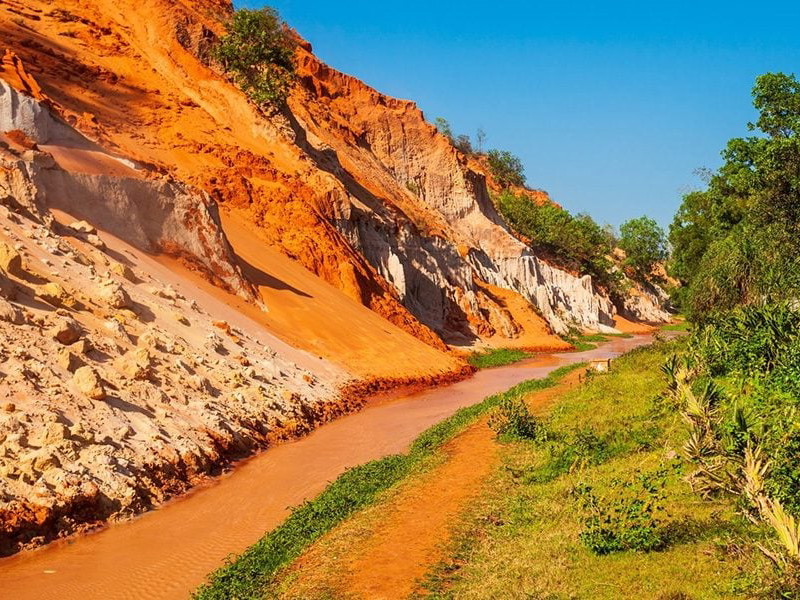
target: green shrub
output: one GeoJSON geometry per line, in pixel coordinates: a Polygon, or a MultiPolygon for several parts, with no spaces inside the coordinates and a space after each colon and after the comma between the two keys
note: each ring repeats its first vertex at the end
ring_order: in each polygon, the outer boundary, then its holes
{"type": "Polygon", "coordinates": [[[766,483],[766,487],[771,497],[781,502],[788,512],[796,516],[800,516],[800,424],[794,423],[792,427],[782,435],[769,441],[767,450],[772,460],[771,476],[766,483]]]}
{"type": "Polygon", "coordinates": [[[790,515],[800,516],[800,371],[800,313],[791,305],[783,303],[763,306],[751,305],[709,315],[691,336],[689,350],[698,370],[706,373],[681,393],[687,405],[704,406],[703,402],[693,402],[706,396],[703,391],[711,386],[717,389],[702,422],[699,418],[701,411],[686,408],[683,413],[690,425],[690,438],[685,448],[687,456],[700,468],[693,474],[698,491],[738,495],[742,511],[750,516],[763,511],[763,497],[779,502],[790,515]],[[725,387],[725,393],[719,393],[720,387],[725,387]]]}
{"type": "Polygon", "coordinates": [[[663,549],[667,544],[664,525],[665,512],[663,504],[665,498],[663,490],[666,484],[667,469],[663,469],[650,473],[637,472],[632,479],[615,483],[610,498],[598,497],[591,486],[584,484],[576,486],[575,493],[587,515],[584,521],[584,527],[579,536],[584,545],[595,554],[602,555],[628,550],[648,552],[663,549]]]}
{"type": "Polygon", "coordinates": [[[655,265],[667,258],[667,242],[663,229],[652,219],[645,216],[639,218],[628,220],[620,226],[619,246],[626,254],[626,264],[633,268],[640,277],[648,278],[655,265]]]}
{"type": "Polygon", "coordinates": [[[443,117],[437,117],[434,124],[438,132],[448,138],[452,143],[454,136],[451,126],[448,120],[443,117]]]}
{"type": "Polygon", "coordinates": [[[472,142],[470,136],[465,134],[454,134],[453,130],[448,120],[442,117],[437,117],[434,122],[434,125],[439,133],[447,137],[451,144],[462,153],[469,155],[474,153],[472,142]]]}
{"type": "Polygon", "coordinates": [[[491,415],[489,421],[489,426],[500,438],[537,439],[543,435],[542,426],[532,414],[524,400],[521,396],[506,396],[501,401],[497,408],[491,415]]]}
{"type": "MultiPolygon", "coordinates": [[[[706,318],[692,340],[692,348],[701,358],[713,374],[737,373],[741,375],[750,376],[768,373],[780,365],[786,371],[800,366],[795,360],[800,354],[795,352],[800,338],[800,313],[786,304],[762,306],[749,306],[725,312],[718,312],[706,318]]],[[[783,373],[791,378],[792,373],[783,373]]]]}
{"type": "Polygon", "coordinates": [[[294,57],[296,44],[288,28],[273,8],[266,7],[258,10],[243,9],[235,11],[231,20],[227,25],[227,34],[221,37],[213,51],[213,55],[222,65],[226,72],[230,73],[234,82],[255,102],[260,105],[280,106],[284,104],[296,78],[294,57]]]}
{"type": "Polygon", "coordinates": [[[547,448],[547,457],[544,463],[533,469],[525,478],[526,483],[547,483],[578,468],[599,465],[607,460],[609,448],[606,440],[601,438],[591,429],[579,429],[566,435],[558,435],[548,431],[547,448]]]}
{"type": "Polygon", "coordinates": [[[540,433],[537,439],[545,443],[547,452],[545,460],[528,471],[524,477],[524,482],[538,484],[547,483],[563,475],[583,468],[597,466],[617,457],[640,451],[651,449],[660,432],[659,428],[651,424],[640,425],[635,423],[628,423],[626,428],[604,435],[598,435],[594,429],[585,427],[571,430],[567,432],[554,431],[545,424],[540,424],[540,433]]]}
{"type": "Polygon", "coordinates": [[[731,309],[739,305],[775,303],[782,300],[795,300],[800,291],[800,186],[800,85],[794,75],[770,73],[758,77],[753,88],[753,103],[759,114],[757,121],[747,125],[752,130],[761,130],[757,135],[731,139],[723,151],[723,165],[715,172],[705,172],[706,189],[686,194],[670,229],[670,241],[673,249],[670,271],[684,283],[684,289],[675,296],[694,320],[717,310],[731,309]]]}
{"type": "Polygon", "coordinates": [[[489,168],[492,176],[501,187],[506,188],[510,186],[523,186],[525,183],[524,168],[522,162],[518,157],[507,151],[495,150],[488,151],[487,157],[489,168]]]}

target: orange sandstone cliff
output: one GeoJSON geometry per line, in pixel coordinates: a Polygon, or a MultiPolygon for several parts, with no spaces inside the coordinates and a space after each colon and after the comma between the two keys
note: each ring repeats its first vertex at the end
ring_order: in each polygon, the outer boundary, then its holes
{"type": "MultiPolygon", "coordinates": [[[[413,102],[391,98],[320,62],[304,41],[297,50],[299,80],[284,111],[267,116],[211,64],[208,53],[233,8],[227,0],[8,0],[0,5],[0,378],[0,497],[0,555],[106,520],[136,513],[188,488],[227,461],[357,407],[366,392],[401,383],[435,383],[464,376],[470,371],[449,347],[506,346],[534,349],[566,349],[558,335],[573,327],[612,331],[619,311],[590,281],[544,261],[513,235],[491,204],[486,174],[480,162],[462,155],[429,124],[413,102]]],[[[667,317],[650,295],[642,293],[622,307],[626,317],[656,321],[667,317]]]]}

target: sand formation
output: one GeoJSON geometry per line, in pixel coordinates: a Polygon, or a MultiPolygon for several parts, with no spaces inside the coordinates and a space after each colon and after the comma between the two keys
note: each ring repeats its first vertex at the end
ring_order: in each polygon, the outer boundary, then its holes
{"type": "Polygon", "coordinates": [[[617,307],[591,281],[543,260],[512,234],[491,203],[488,178],[479,162],[464,156],[430,125],[412,102],[390,98],[321,63],[304,42],[298,50],[299,80],[285,111],[267,116],[215,70],[207,53],[232,7],[224,0],[57,0],[10,1],[0,7],[3,60],[0,66],[0,515],[0,555],[97,523],[142,511],[220,471],[230,461],[358,406],[368,392],[401,383],[435,383],[464,377],[470,370],[452,347],[483,345],[564,350],[568,345],[557,336],[572,327],[611,332],[620,317],[654,323],[668,318],[658,297],[638,287],[617,307]]]}

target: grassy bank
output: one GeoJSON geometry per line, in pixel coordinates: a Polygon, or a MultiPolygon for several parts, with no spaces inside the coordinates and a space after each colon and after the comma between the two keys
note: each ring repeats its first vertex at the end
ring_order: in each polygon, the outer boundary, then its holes
{"type": "Polygon", "coordinates": [[[642,598],[671,599],[752,596],[760,586],[759,578],[771,569],[755,544],[767,534],[741,517],[729,500],[704,501],[690,489],[678,454],[686,438],[686,427],[678,413],[659,398],[666,385],[660,369],[665,359],[686,341],[665,343],[632,352],[615,362],[612,374],[594,377],[588,384],[566,393],[550,416],[540,422],[538,439],[510,441],[502,446],[503,465],[486,485],[486,493],[459,522],[447,559],[432,570],[423,585],[433,598],[642,598]]]}
{"type": "Polygon", "coordinates": [[[584,365],[577,364],[563,367],[554,371],[546,378],[524,382],[503,393],[488,397],[483,402],[461,409],[448,418],[425,431],[415,440],[408,454],[389,456],[352,469],[343,474],[315,499],[295,509],[287,520],[238,557],[211,575],[207,583],[195,592],[195,598],[205,600],[255,599],[263,597],[265,588],[279,569],[294,560],[305,548],[352,514],[370,505],[384,492],[423,465],[445,443],[505,399],[524,396],[534,391],[551,387],[563,376],[584,365]]]}
{"type": "Polygon", "coordinates": [[[483,352],[474,352],[467,359],[469,364],[479,369],[492,368],[512,364],[533,356],[533,354],[517,349],[499,348],[501,349],[494,349],[483,352]]]}
{"type": "Polygon", "coordinates": [[[634,335],[627,333],[620,333],[618,334],[598,334],[576,335],[568,336],[564,338],[568,343],[572,344],[577,352],[582,352],[592,350],[596,348],[597,344],[610,341],[613,338],[630,338],[634,335]]]}
{"type": "Polygon", "coordinates": [[[686,321],[682,322],[664,325],[659,328],[663,331],[671,331],[688,332],[692,330],[691,324],[686,321]]]}

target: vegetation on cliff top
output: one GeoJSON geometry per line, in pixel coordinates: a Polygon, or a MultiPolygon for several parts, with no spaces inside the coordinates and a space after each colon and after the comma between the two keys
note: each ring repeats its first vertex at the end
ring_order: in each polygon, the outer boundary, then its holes
{"type": "Polygon", "coordinates": [[[213,56],[232,77],[233,81],[256,103],[263,106],[280,106],[284,104],[295,81],[295,55],[296,43],[286,23],[282,21],[276,10],[269,7],[256,10],[243,9],[235,11],[227,26],[227,33],[219,39],[213,50],[213,56]]]}
{"type": "Polygon", "coordinates": [[[495,204],[500,212],[514,229],[528,240],[533,250],[545,254],[579,273],[592,275],[596,283],[608,289],[616,289],[620,281],[620,275],[614,271],[610,258],[614,243],[613,233],[599,226],[589,215],[581,214],[574,216],[558,205],[548,202],[536,203],[525,195],[506,189],[495,197],[495,204]]]}
{"type": "Polygon", "coordinates": [[[487,162],[491,173],[496,182],[505,189],[511,186],[524,186],[525,182],[524,167],[520,158],[507,151],[494,149],[487,152],[487,162]]]}
{"type": "MultiPolygon", "coordinates": [[[[661,227],[652,219],[645,216],[627,221],[621,226],[619,239],[610,225],[599,226],[589,214],[581,213],[573,216],[570,212],[551,202],[536,202],[524,193],[514,191],[527,185],[521,158],[508,151],[493,149],[485,154],[486,165],[493,180],[502,190],[493,199],[499,212],[518,233],[527,238],[534,250],[547,256],[568,269],[592,276],[594,283],[612,295],[619,296],[624,295],[623,274],[618,267],[624,267],[628,276],[637,281],[647,284],[652,278],[652,271],[656,264],[664,261],[668,256],[666,235],[661,227]],[[626,260],[617,266],[611,257],[616,246],[625,251],[626,260]]],[[[467,155],[476,154],[469,135],[455,135],[449,122],[444,117],[436,117],[434,124],[439,133],[447,137],[453,146],[467,155]]],[[[485,132],[479,128],[477,138],[480,149],[485,141],[485,132]]],[[[416,193],[416,184],[407,184],[411,193],[416,193]]]]}

